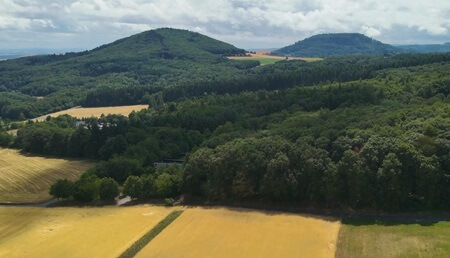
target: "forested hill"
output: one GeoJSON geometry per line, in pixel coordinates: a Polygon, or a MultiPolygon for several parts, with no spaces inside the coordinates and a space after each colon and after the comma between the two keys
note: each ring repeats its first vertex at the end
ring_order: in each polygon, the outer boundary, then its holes
{"type": "Polygon", "coordinates": [[[287,46],[271,53],[274,55],[307,57],[324,57],[344,55],[378,54],[398,53],[403,51],[393,46],[383,43],[361,34],[355,33],[335,33],[331,34],[319,34],[297,42],[293,45],[287,46]]]}
{"type": "Polygon", "coordinates": [[[236,48],[232,45],[206,36],[198,33],[185,30],[167,28],[163,28],[144,32],[125,38],[116,41],[112,43],[101,46],[85,53],[88,59],[95,58],[99,56],[111,58],[134,58],[137,56],[153,59],[180,59],[200,61],[204,61],[212,59],[217,59],[217,55],[227,55],[244,54],[245,50],[236,48]]]}
{"type": "Polygon", "coordinates": [[[76,119],[65,115],[37,123],[29,123],[19,129],[14,139],[0,124],[0,146],[14,146],[28,152],[65,157],[82,157],[103,160],[74,183],[61,181],[64,192],[83,203],[97,199],[99,181],[111,177],[123,186],[123,193],[142,200],[158,198],[174,198],[185,193],[210,203],[220,202],[253,203],[264,205],[275,203],[317,207],[411,211],[422,210],[450,210],[450,73],[450,54],[400,55],[394,57],[352,57],[338,58],[316,63],[282,62],[252,70],[269,75],[268,79],[250,83],[228,85],[231,89],[242,90],[236,94],[204,94],[133,113],[128,117],[112,115],[96,119],[85,119],[86,126],[76,126],[76,119]],[[154,163],[179,157],[180,153],[188,153],[183,167],[154,168],[154,163]],[[323,82],[310,85],[317,78],[321,78],[323,82]]]}
{"type": "Polygon", "coordinates": [[[125,38],[89,51],[59,55],[45,55],[28,57],[0,62],[0,117],[14,119],[32,117],[81,104],[89,91],[101,87],[115,88],[120,87],[145,87],[148,93],[158,92],[168,85],[176,85],[197,80],[219,79],[222,77],[239,76],[241,70],[258,65],[257,61],[241,62],[229,60],[224,55],[242,54],[246,52],[228,44],[197,33],[184,30],[163,28],[145,32],[125,38]],[[36,96],[46,97],[37,101],[36,96]]]}

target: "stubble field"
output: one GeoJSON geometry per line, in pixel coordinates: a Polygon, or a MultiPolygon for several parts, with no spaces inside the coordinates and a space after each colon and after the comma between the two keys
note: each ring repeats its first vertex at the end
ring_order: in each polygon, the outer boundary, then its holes
{"type": "Polygon", "coordinates": [[[281,213],[268,213],[243,209],[235,209],[231,210],[223,208],[192,208],[187,210],[138,253],[136,257],[270,257],[334,257],[337,238],[340,225],[339,221],[330,221],[317,218],[281,213]]]}
{"type": "Polygon", "coordinates": [[[72,160],[23,155],[19,151],[10,149],[0,149],[0,203],[28,203],[41,202],[52,199],[48,192],[51,185],[58,179],[69,179],[73,180],[78,178],[86,169],[93,165],[92,161],[72,160]]]}
{"type": "Polygon", "coordinates": [[[150,206],[137,206],[122,208],[113,207],[107,208],[42,208],[20,207],[0,207],[0,257],[88,257],[92,258],[99,257],[117,257],[173,210],[169,208],[150,206]]]}
{"type": "Polygon", "coordinates": [[[34,119],[36,121],[44,121],[49,115],[53,117],[57,117],[57,116],[66,114],[80,119],[82,118],[95,117],[100,117],[101,115],[116,114],[127,116],[133,111],[139,111],[143,109],[148,108],[148,105],[132,105],[128,106],[124,106],[104,107],[89,107],[91,108],[76,107],[69,109],[45,115],[34,119]]]}

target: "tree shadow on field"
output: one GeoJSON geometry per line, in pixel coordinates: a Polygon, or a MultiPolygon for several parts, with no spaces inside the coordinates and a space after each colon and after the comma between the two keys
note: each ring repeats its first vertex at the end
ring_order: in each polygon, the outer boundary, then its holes
{"type": "Polygon", "coordinates": [[[250,213],[248,212],[258,213],[270,216],[285,215],[294,215],[301,216],[305,218],[309,218],[318,219],[330,222],[337,222],[342,219],[338,216],[330,215],[326,212],[321,213],[317,213],[299,210],[293,208],[283,207],[268,207],[270,206],[263,207],[259,205],[255,206],[250,205],[228,204],[225,205],[221,204],[185,204],[185,207],[190,208],[198,208],[214,210],[217,209],[227,209],[225,210],[241,213],[250,213]]]}
{"type": "Polygon", "coordinates": [[[306,205],[281,204],[253,203],[206,203],[199,201],[192,200],[184,205],[189,208],[197,207],[205,209],[214,209],[221,208],[236,212],[256,212],[271,216],[278,215],[284,215],[288,214],[324,220],[331,222],[341,221],[342,224],[347,225],[361,226],[368,225],[392,226],[403,225],[410,225],[417,224],[423,226],[431,226],[442,221],[450,221],[450,213],[446,212],[436,213],[385,213],[378,211],[357,211],[339,210],[327,209],[323,207],[314,207],[306,205]]]}
{"type": "Polygon", "coordinates": [[[354,215],[352,216],[343,217],[342,222],[343,225],[360,226],[392,226],[409,225],[432,226],[440,222],[450,222],[450,217],[445,215],[434,215],[424,216],[404,215],[354,215]]]}
{"type": "Polygon", "coordinates": [[[10,150],[14,150],[18,151],[19,154],[25,157],[33,158],[37,158],[38,157],[44,159],[55,159],[67,161],[80,161],[88,163],[92,163],[93,164],[97,162],[94,160],[89,159],[85,158],[67,157],[62,157],[44,154],[39,154],[27,152],[23,150],[13,149],[10,150]]]}

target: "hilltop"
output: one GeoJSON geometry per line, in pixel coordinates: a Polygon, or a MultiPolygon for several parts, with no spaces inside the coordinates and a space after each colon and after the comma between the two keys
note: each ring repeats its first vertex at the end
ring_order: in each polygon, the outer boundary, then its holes
{"type": "Polygon", "coordinates": [[[201,80],[219,79],[231,76],[239,76],[245,68],[258,65],[258,61],[244,63],[227,59],[225,56],[245,54],[244,50],[195,32],[184,30],[163,28],[143,32],[96,48],[89,51],[56,55],[39,55],[4,61],[0,63],[0,118],[21,119],[30,118],[79,105],[95,106],[108,105],[121,105],[149,103],[142,99],[144,95],[158,92],[162,89],[201,80]],[[124,93],[119,90],[139,87],[139,91],[124,93]],[[89,102],[85,100],[89,94],[93,95],[89,102]]]}
{"type": "Polygon", "coordinates": [[[297,42],[292,45],[284,47],[271,53],[274,55],[292,56],[311,57],[324,57],[346,55],[380,54],[397,53],[402,51],[397,48],[373,39],[362,34],[356,33],[334,33],[330,34],[319,34],[297,42]]]}

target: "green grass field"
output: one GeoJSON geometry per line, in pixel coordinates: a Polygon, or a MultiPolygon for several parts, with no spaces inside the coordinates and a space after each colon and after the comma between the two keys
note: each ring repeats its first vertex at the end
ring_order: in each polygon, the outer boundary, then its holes
{"type": "Polygon", "coordinates": [[[267,57],[268,58],[262,57],[256,57],[254,58],[249,58],[249,60],[255,60],[259,61],[261,65],[273,64],[278,61],[281,61],[278,59],[267,57]]]}
{"type": "Polygon", "coordinates": [[[357,220],[343,219],[338,239],[336,257],[405,257],[450,257],[450,222],[426,223],[407,223],[385,222],[370,220],[357,220]]]}

